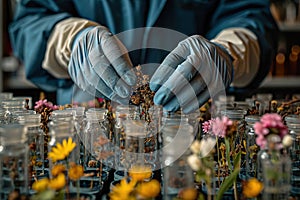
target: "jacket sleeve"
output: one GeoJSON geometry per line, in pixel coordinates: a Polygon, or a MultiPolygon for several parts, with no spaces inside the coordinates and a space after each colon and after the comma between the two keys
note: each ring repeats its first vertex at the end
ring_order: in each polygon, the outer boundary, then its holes
{"type": "Polygon", "coordinates": [[[50,0],[21,0],[17,5],[13,21],[12,22],[9,27],[10,38],[14,53],[15,56],[21,60],[25,68],[26,78],[39,87],[47,91],[54,91],[58,88],[70,87],[73,83],[70,79],[58,79],[54,77],[42,68],[42,63],[46,49],[48,39],[53,29],[58,22],[75,15],[76,13],[71,0],[58,1],[50,0]],[[60,2],[62,3],[55,3],[60,2]]]}
{"type": "MultiPolygon", "coordinates": [[[[222,0],[216,9],[212,16],[212,19],[209,24],[210,30],[207,34],[207,38],[213,38],[224,29],[237,28],[244,28],[249,30],[256,35],[259,46],[260,52],[259,61],[259,65],[258,70],[253,80],[242,89],[254,89],[258,87],[269,71],[270,65],[271,67],[271,62],[277,48],[278,34],[278,29],[277,25],[270,12],[269,7],[270,5],[268,0],[246,0],[238,1],[226,0],[222,0]]],[[[241,89],[240,87],[235,89],[241,89]]]]}

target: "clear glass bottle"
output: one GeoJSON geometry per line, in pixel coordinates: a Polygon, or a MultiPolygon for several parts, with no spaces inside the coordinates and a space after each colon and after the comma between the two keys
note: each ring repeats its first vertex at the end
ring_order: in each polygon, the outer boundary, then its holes
{"type": "Polygon", "coordinates": [[[178,115],[171,115],[167,116],[163,116],[162,121],[161,132],[163,140],[162,157],[161,163],[162,171],[163,189],[162,191],[163,199],[170,200],[176,197],[181,193],[186,190],[194,188],[194,180],[193,173],[190,167],[187,162],[187,157],[190,153],[189,147],[192,143],[194,138],[193,133],[193,128],[188,122],[188,118],[178,115]]]}
{"type": "Polygon", "coordinates": [[[277,135],[273,134],[268,136],[267,140],[268,150],[268,155],[269,155],[268,159],[263,160],[262,163],[263,181],[264,187],[262,197],[263,200],[276,200],[289,199],[291,187],[290,183],[291,167],[291,162],[290,157],[284,154],[281,154],[279,149],[277,148],[277,144],[281,142],[281,138],[277,135]]]}
{"type": "Polygon", "coordinates": [[[289,115],[285,117],[285,121],[289,131],[289,133],[293,138],[293,144],[291,148],[290,149],[290,155],[292,163],[292,168],[291,181],[292,189],[291,191],[292,195],[300,196],[300,167],[299,169],[300,163],[300,116],[298,115],[289,115]]]}
{"type": "Polygon", "coordinates": [[[256,115],[250,115],[245,117],[246,127],[246,160],[245,158],[246,166],[246,179],[253,177],[256,177],[257,173],[257,159],[259,150],[259,146],[256,143],[256,135],[253,127],[255,123],[259,121],[260,120],[260,116],[256,115]]]}
{"type": "MultiPolygon", "coordinates": [[[[5,200],[10,198],[8,197],[14,193],[21,195],[28,195],[28,146],[26,143],[26,138],[24,132],[24,126],[19,124],[11,124],[7,125],[0,126],[0,178],[0,199],[5,200]]],[[[20,200],[22,198],[19,196],[20,200]]]]}

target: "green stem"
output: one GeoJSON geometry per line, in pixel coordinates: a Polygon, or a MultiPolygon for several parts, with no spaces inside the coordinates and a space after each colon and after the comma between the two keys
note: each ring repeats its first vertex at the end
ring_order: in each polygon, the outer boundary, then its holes
{"type": "Polygon", "coordinates": [[[235,180],[233,184],[234,194],[234,199],[237,200],[238,200],[237,187],[236,181],[235,180]]]}
{"type": "MultiPolygon", "coordinates": [[[[220,162],[220,158],[219,145],[218,137],[216,137],[217,152],[217,159],[218,163],[217,161],[218,167],[217,171],[218,169],[218,183],[220,186],[220,166],[221,166],[219,162],[220,162]]],[[[212,173],[214,173],[214,168],[213,171],[212,173]]]]}
{"type": "Polygon", "coordinates": [[[80,199],[80,193],[79,184],[79,180],[77,181],[76,182],[77,195],[77,199],[80,199]]]}

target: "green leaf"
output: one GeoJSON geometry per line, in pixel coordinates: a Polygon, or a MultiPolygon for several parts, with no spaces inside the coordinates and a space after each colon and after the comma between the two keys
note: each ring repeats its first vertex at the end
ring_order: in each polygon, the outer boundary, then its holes
{"type": "Polygon", "coordinates": [[[40,199],[46,200],[50,200],[54,198],[56,194],[55,191],[51,190],[46,190],[42,192],[40,192],[31,197],[31,200],[42,200],[40,199]]]}
{"type": "Polygon", "coordinates": [[[240,168],[236,168],[229,176],[225,178],[225,179],[222,183],[219,190],[216,198],[217,200],[221,200],[223,196],[224,193],[231,187],[232,187],[233,183],[235,182],[240,170],[240,168]]]}
{"type": "Polygon", "coordinates": [[[226,162],[227,160],[229,170],[231,171],[232,169],[230,157],[230,141],[226,138],[225,139],[226,156],[226,162]]]}
{"type": "Polygon", "coordinates": [[[239,151],[236,155],[234,159],[234,164],[233,162],[234,166],[234,169],[239,168],[240,168],[241,155],[241,151],[239,151]]]}

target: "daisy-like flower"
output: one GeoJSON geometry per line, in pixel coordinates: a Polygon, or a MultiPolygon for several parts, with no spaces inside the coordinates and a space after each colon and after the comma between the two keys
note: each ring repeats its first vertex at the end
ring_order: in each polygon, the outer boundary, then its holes
{"type": "Polygon", "coordinates": [[[135,200],[135,197],[130,194],[134,191],[137,182],[135,180],[127,181],[127,179],[122,179],[120,182],[120,183],[113,187],[109,195],[110,199],[113,200],[135,200]]]}
{"type": "Polygon", "coordinates": [[[50,179],[48,186],[50,188],[54,190],[59,190],[65,187],[66,183],[66,179],[64,174],[62,173],[60,174],[56,177],[52,179],[50,179]]]}
{"type": "Polygon", "coordinates": [[[146,179],[148,179],[152,176],[152,172],[151,167],[147,166],[136,165],[132,167],[131,168],[128,173],[131,178],[136,181],[142,181],[146,179]]]}
{"type": "Polygon", "coordinates": [[[211,119],[207,121],[206,120],[203,124],[202,122],[202,128],[204,133],[209,133],[210,132],[212,127],[211,128],[212,123],[216,120],[215,119],[211,119]]]}
{"type": "Polygon", "coordinates": [[[58,165],[54,165],[51,170],[51,174],[54,176],[56,176],[61,173],[63,173],[66,169],[66,167],[62,164],[56,164],[58,165]]]}
{"type": "Polygon", "coordinates": [[[80,179],[80,177],[82,177],[84,173],[84,170],[82,166],[80,165],[76,165],[75,163],[71,163],[70,166],[71,166],[68,172],[68,175],[71,180],[75,181],[80,179]]]}
{"type": "Polygon", "coordinates": [[[262,190],[263,188],[263,184],[255,178],[252,178],[243,183],[243,190],[242,192],[245,198],[254,198],[258,196],[262,190]]]}
{"type": "Polygon", "coordinates": [[[53,162],[60,161],[58,160],[63,160],[67,157],[68,157],[71,152],[72,152],[76,145],[77,144],[72,141],[72,138],[68,138],[68,142],[65,138],[62,143],[63,144],[57,143],[55,148],[54,146],[51,151],[48,155],[49,159],[52,159],[53,162]]]}
{"type": "Polygon", "coordinates": [[[49,183],[49,179],[47,178],[42,178],[44,179],[37,180],[37,181],[33,183],[32,188],[34,190],[38,192],[41,192],[47,189],[49,183]]]}

